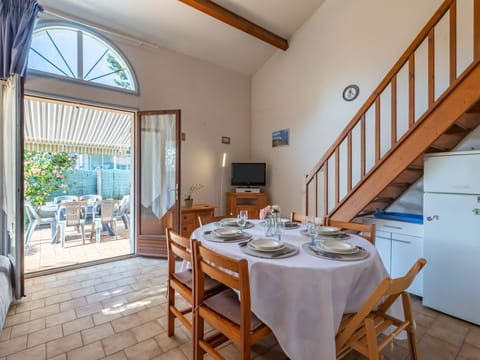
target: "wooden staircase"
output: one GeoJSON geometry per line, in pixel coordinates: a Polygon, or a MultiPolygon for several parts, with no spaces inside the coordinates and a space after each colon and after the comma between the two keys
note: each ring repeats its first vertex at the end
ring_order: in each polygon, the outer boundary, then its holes
{"type": "Polygon", "coordinates": [[[450,151],[475,128],[480,124],[480,0],[474,0],[472,46],[473,59],[461,74],[457,74],[457,0],[447,0],[440,7],[413,42],[350,122],[339,137],[308,176],[306,182],[306,214],[348,221],[359,215],[370,213],[378,209],[385,209],[395,201],[402,193],[423,176],[423,154],[450,151]],[[440,77],[435,66],[435,46],[446,47],[448,55],[448,84],[440,95],[436,95],[436,79],[440,77]],[[415,65],[420,59],[420,46],[426,46],[427,80],[423,83],[416,79],[420,77],[415,65]],[[448,21],[449,39],[447,45],[435,41],[435,30],[441,21],[448,21]],[[426,87],[426,109],[421,116],[416,116],[417,94],[422,87],[426,87]],[[408,108],[404,121],[408,122],[407,129],[403,134],[399,134],[401,98],[408,108]],[[366,131],[369,119],[375,130],[370,133],[366,131]],[[406,89],[398,85],[405,76],[406,89]],[[386,138],[391,145],[385,149],[386,138]]]}

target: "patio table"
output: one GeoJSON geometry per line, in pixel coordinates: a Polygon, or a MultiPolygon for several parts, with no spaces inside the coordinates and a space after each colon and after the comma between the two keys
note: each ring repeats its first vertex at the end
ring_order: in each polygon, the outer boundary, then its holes
{"type": "MultiPolygon", "coordinates": [[[[261,258],[248,255],[242,252],[237,242],[230,241],[220,242],[208,241],[208,236],[204,237],[204,231],[214,229],[215,224],[208,224],[194,231],[192,237],[200,240],[204,246],[223,254],[239,259],[246,258],[249,266],[251,301],[252,311],[266,324],[271,328],[282,348],[289,357],[296,360],[319,359],[335,359],[335,336],[343,314],[357,311],[383,278],[389,276],[374,246],[363,238],[353,235],[348,239],[350,243],[361,246],[370,253],[367,259],[356,261],[339,261],[311,256],[301,246],[310,240],[299,231],[303,228],[283,230],[282,241],[300,248],[298,254],[287,258],[261,258]]],[[[245,230],[256,238],[264,238],[264,230],[258,221],[253,220],[255,227],[245,230]]]]}

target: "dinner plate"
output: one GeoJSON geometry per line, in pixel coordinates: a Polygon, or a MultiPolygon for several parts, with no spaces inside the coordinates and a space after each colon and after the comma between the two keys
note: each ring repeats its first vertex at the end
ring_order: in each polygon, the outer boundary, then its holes
{"type": "Polygon", "coordinates": [[[241,231],[239,229],[233,228],[220,228],[213,230],[214,235],[221,238],[229,238],[238,237],[241,235],[241,231]]]}
{"type": "Polygon", "coordinates": [[[316,228],[316,230],[317,234],[322,235],[337,235],[340,231],[340,229],[336,227],[328,226],[320,226],[316,228]]]}
{"type": "Polygon", "coordinates": [[[286,246],[285,245],[277,240],[273,239],[261,238],[262,239],[258,239],[250,241],[247,245],[250,249],[257,251],[266,252],[272,252],[277,251],[282,249],[286,246]]]}
{"type": "Polygon", "coordinates": [[[285,229],[294,229],[299,227],[300,225],[299,223],[287,221],[288,222],[284,222],[283,225],[285,229]]]}
{"type": "Polygon", "coordinates": [[[317,242],[317,247],[321,250],[333,253],[344,254],[354,254],[358,252],[359,250],[356,246],[348,242],[335,240],[324,240],[326,241],[317,242]]]}
{"type": "Polygon", "coordinates": [[[238,226],[238,219],[236,218],[225,218],[220,221],[220,223],[224,226],[238,226]]]}

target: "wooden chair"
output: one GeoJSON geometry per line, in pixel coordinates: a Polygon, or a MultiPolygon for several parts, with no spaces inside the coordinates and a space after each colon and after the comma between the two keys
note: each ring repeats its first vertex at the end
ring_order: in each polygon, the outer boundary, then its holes
{"type": "Polygon", "coordinates": [[[306,220],[306,215],[300,214],[293,212],[290,215],[290,221],[293,222],[299,222],[304,223],[306,220]]]}
{"type": "Polygon", "coordinates": [[[227,217],[225,216],[203,216],[199,215],[198,218],[199,225],[202,226],[213,222],[217,222],[222,220],[223,219],[227,217]]]}
{"type": "Polygon", "coordinates": [[[325,222],[326,226],[332,226],[340,228],[346,230],[350,230],[356,233],[375,245],[375,224],[365,224],[348,222],[337,220],[332,220],[327,218],[325,222]]]}
{"type": "Polygon", "coordinates": [[[217,253],[202,246],[198,241],[194,240],[192,245],[194,272],[194,306],[196,310],[194,314],[194,356],[195,360],[202,359],[206,352],[215,359],[224,359],[215,348],[229,339],[240,348],[240,359],[250,359],[251,345],[255,343],[271,332],[270,328],[258,319],[251,311],[248,264],[246,259],[238,260],[217,253]],[[229,287],[229,288],[207,299],[203,290],[207,276],[215,279],[229,287]],[[204,335],[204,320],[219,331],[205,339],[204,335]]]}
{"type": "Polygon", "coordinates": [[[405,276],[397,279],[385,278],[365,302],[356,314],[344,314],[336,338],[336,349],[337,359],[342,359],[353,350],[357,351],[371,360],[376,360],[380,358],[380,351],[388,344],[403,330],[407,331],[410,359],[418,359],[415,335],[415,326],[410,301],[409,294],[405,291],[414,280],[416,276],[426,263],[425,259],[421,258],[416,262],[405,276]],[[390,307],[401,296],[405,321],[386,314],[390,307]]]}
{"type": "MultiPolygon", "coordinates": [[[[193,296],[193,281],[192,270],[188,270],[181,272],[175,272],[175,262],[177,257],[190,263],[192,262],[191,244],[189,239],[182,236],[176,233],[168,227],[166,231],[167,239],[168,271],[168,336],[174,336],[174,322],[176,317],[193,335],[193,324],[185,315],[192,312],[193,296]],[[177,292],[191,305],[183,310],[176,307],[175,300],[175,293],[177,292]]],[[[208,278],[205,282],[205,287],[204,291],[207,297],[226,289],[223,285],[212,279],[208,278]]]]}

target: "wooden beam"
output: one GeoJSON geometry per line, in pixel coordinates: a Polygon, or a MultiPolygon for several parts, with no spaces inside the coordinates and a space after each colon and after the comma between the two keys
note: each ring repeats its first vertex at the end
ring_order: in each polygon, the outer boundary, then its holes
{"type": "Polygon", "coordinates": [[[178,0],[184,3],[227,24],[236,28],[246,33],[272,45],[282,50],[287,50],[289,46],[287,40],[246,19],[227,9],[217,4],[210,0],[178,0]]]}

